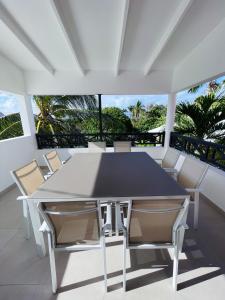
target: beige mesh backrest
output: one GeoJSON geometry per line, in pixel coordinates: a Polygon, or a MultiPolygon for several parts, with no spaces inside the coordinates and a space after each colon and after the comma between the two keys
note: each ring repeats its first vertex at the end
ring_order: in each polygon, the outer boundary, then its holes
{"type": "Polygon", "coordinates": [[[131,152],[131,142],[129,141],[115,141],[114,144],[114,152],[131,152]]]}
{"type": "Polygon", "coordinates": [[[164,200],[154,199],[152,200],[138,200],[132,201],[132,205],[129,225],[128,238],[129,244],[135,245],[140,244],[153,244],[168,243],[172,243],[172,234],[173,226],[185,200],[181,199],[176,199],[164,200]]]}
{"type": "Polygon", "coordinates": [[[52,172],[55,172],[61,168],[62,164],[60,159],[59,158],[58,154],[56,150],[54,150],[50,152],[45,155],[46,158],[48,162],[50,168],[52,172]]]}
{"type": "Polygon", "coordinates": [[[44,182],[44,178],[38,165],[36,161],[35,160],[30,163],[12,172],[16,178],[16,182],[22,190],[24,194],[29,196],[38,189],[43,182],[44,182]]]}
{"type": "Polygon", "coordinates": [[[165,156],[162,161],[162,167],[165,168],[174,168],[179,157],[180,153],[180,152],[174,149],[170,148],[169,147],[165,155],[165,156]]]}
{"type": "Polygon", "coordinates": [[[177,178],[178,182],[185,188],[197,188],[201,182],[202,179],[207,169],[207,165],[201,162],[196,159],[188,157],[186,157],[182,165],[177,178]]]}
{"type": "Polygon", "coordinates": [[[104,142],[88,142],[88,146],[89,152],[105,152],[106,148],[106,143],[104,142]]]}
{"type": "Polygon", "coordinates": [[[81,202],[50,202],[42,204],[47,211],[45,213],[47,214],[55,233],[55,245],[70,244],[81,244],[79,245],[88,244],[99,244],[100,235],[99,220],[98,209],[96,201],[91,201],[87,202],[83,201],[81,202]],[[60,212],[62,214],[52,214],[50,213],[60,212]],[[79,211],[82,213],[75,214],[79,211]],[[76,213],[73,215],[71,214],[76,213]]]}

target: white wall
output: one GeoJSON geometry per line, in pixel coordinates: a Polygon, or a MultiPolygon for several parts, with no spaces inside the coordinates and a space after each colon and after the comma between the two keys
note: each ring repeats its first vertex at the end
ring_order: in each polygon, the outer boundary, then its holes
{"type": "Polygon", "coordinates": [[[36,147],[33,137],[29,136],[21,136],[23,137],[18,137],[6,140],[0,141],[0,193],[6,189],[14,183],[11,176],[10,171],[16,169],[29,162],[34,158],[36,147]]]}
{"type": "Polygon", "coordinates": [[[171,89],[172,75],[172,71],[153,71],[148,76],[144,76],[143,73],[122,72],[118,77],[113,72],[105,71],[90,71],[84,76],[78,76],[77,73],[68,71],[57,71],[53,76],[46,72],[36,71],[25,71],[25,81],[28,94],[100,94],[163,94],[167,94],[171,89]]]}
{"type": "Polygon", "coordinates": [[[25,88],[24,87],[24,80],[22,71],[14,64],[7,59],[0,55],[0,90],[5,91],[21,94],[24,93],[25,88]]]}
{"type": "Polygon", "coordinates": [[[201,187],[203,190],[203,194],[215,204],[225,212],[225,172],[214,167],[210,166],[204,179],[201,185],[201,187]]]}
{"type": "Polygon", "coordinates": [[[225,33],[225,20],[223,20],[198,46],[189,54],[181,64],[177,66],[174,72],[173,78],[172,89],[174,91],[179,91],[194,85],[201,82],[207,81],[211,79],[219,76],[225,73],[225,39],[224,41],[225,33]]]}

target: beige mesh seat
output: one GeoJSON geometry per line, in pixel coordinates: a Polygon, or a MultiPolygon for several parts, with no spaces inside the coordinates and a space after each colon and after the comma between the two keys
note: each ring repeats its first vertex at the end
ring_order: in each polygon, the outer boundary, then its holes
{"type": "Polygon", "coordinates": [[[128,208],[128,213],[127,226],[124,226],[124,253],[123,258],[124,262],[123,267],[123,285],[125,291],[126,289],[126,249],[167,249],[171,248],[174,249],[173,281],[173,287],[175,291],[177,288],[177,283],[178,267],[179,253],[182,248],[184,233],[186,226],[186,221],[189,203],[189,199],[179,198],[181,199],[168,199],[162,200],[158,199],[144,200],[136,200],[130,201],[128,208]]]}
{"type": "Polygon", "coordinates": [[[68,251],[72,252],[77,251],[95,249],[102,249],[103,253],[104,271],[104,279],[105,289],[107,289],[106,261],[105,254],[105,243],[104,232],[105,228],[102,224],[101,215],[101,210],[99,201],[73,201],[69,202],[51,202],[39,203],[38,207],[45,221],[40,230],[47,232],[48,236],[49,253],[52,284],[52,290],[54,294],[57,290],[57,283],[55,259],[55,251],[68,251]]]}
{"type": "Polygon", "coordinates": [[[131,152],[131,142],[129,141],[114,141],[114,152],[131,152]]]}
{"type": "Polygon", "coordinates": [[[194,205],[194,228],[196,229],[198,228],[199,210],[199,201],[200,185],[208,169],[208,165],[194,158],[190,157],[187,156],[184,161],[179,172],[178,173],[177,180],[180,185],[181,185],[190,193],[191,199],[190,203],[194,205]]]}
{"type": "Polygon", "coordinates": [[[43,155],[43,156],[48,167],[50,171],[50,174],[52,174],[54,173],[62,167],[62,164],[65,163],[61,161],[56,150],[53,150],[49,152],[48,153],[43,155]]]}
{"type": "MultiPolygon", "coordinates": [[[[18,197],[18,200],[22,200],[23,202],[23,214],[25,223],[26,233],[27,240],[30,236],[30,217],[29,210],[33,209],[30,204],[29,201],[29,196],[38,189],[45,180],[43,175],[38,165],[36,160],[33,160],[33,161],[18,169],[10,172],[13,178],[21,192],[23,196],[18,197]]],[[[35,230],[34,229],[34,234],[36,234],[35,230]]]]}
{"type": "Polygon", "coordinates": [[[106,142],[88,142],[88,148],[90,153],[94,153],[105,152],[106,150],[106,142]]]}
{"type": "Polygon", "coordinates": [[[156,160],[161,166],[164,170],[176,179],[177,175],[177,171],[175,168],[177,162],[180,155],[180,152],[177,150],[172,148],[168,148],[163,159],[156,159],[156,160]]]}

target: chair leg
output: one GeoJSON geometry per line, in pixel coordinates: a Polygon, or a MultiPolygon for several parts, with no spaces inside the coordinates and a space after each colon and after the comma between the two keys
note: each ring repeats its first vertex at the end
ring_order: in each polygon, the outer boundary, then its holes
{"type": "Polygon", "coordinates": [[[178,270],[179,254],[179,248],[177,244],[174,248],[174,253],[173,268],[173,290],[176,291],[177,291],[177,280],[178,270]]]}
{"type": "Polygon", "coordinates": [[[123,244],[123,289],[125,293],[126,290],[126,237],[124,237],[123,244]]]}
{"type": "Polygon", "coordinates": [[[194,193],[194,229],[197,230],[198,228],[199,211],[199,193],[198,191],[194,193]]]}
{"type": "Polygon", "coordinates": [[[43,233],[39,231],[40,228],[42,224],[39,213],[37,207],[37,206],[33,201],[29,201],[27,202],[29,210],[31,222],[34,234],[37,250],[38,255],[41,257],[45,256],[46,254],[46,249],[44,240],[43,233]]]}
{"type": "Polygon", "coordinates": [[[112,206],[111,204],[107,204],[106,220],[106,223],[109,229],[109,235],[111,238],[112,234],[112,206]]]}
{"type": "Polygon", "coordinates": [[[26,239],[30,239],[31,232],[30,231],[31,227],[30,220],[29,210],[28,207],[27,200],[23,200],[23,213],[24,223],[25,233],[25,237],[26,239]]]}
{"type": "Polygon", "coordinates": [[[104,275],[104,287],[106,294],[107,292],[107,273],[106,258],[106,251],[105,238],[103,234],[102,239],[102,245],[103,255],[103,259],[104,275]]]}
{"type": "Polygon", "coordinates": [[[52,288],[52,292],[55,294],[57,290],[57,279],[56,272],[55,255],[54,250],[52,244],[51,234],[49,232],[48,234],[48,241],[49,251],[50,267],[51,274],[52,288]]]}

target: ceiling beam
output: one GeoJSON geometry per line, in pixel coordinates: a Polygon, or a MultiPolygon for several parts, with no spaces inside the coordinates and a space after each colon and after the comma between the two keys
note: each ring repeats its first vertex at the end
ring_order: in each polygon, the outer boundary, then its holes
{"type": "Polygon", "coordinates": [[[0,1],[0,19],[9,29],[16,37],[29,51],[39,62],[47,71],[53,75],[54,75],[55,71],[54,67],[51,64],[41,51],[34,43],[19,24],[16,21],[13,17],[4,6],[0,1]]]}
{"type": "Polygon", "coordinates": [[[121,57],[124,43],[126,28],[128,16],[130,1],[131,0],[124,0],[124,4],[122,18],[122,24],[119,39],[119,44],[118,51],[116,55],[115,72],[116,77],[118,74],[119,76],[120,65],[121,57]]]}
{"type": "Polygon", "coordinates": [[[166,45],[179,24],[184,17],[186,13],[190,7],[193,1],[194,0],[183,0],[179,6],[178,7],[175,13],[166,30],[162,36],[159,41],[148,60],[146,66],[144,70],[144,74],[145,76],[149,74],[151,70],[153,65],[166,45]]]}
{"type": "MultiPolygon", "coordinates": [[[[70,48],[74,58],[77,66],[78,66],[79,72],[82,74],[80,75],[85,75],[85,72],[79,60],[79,59],[75,43],[71,33],[70,27],[67,20],[65,20],[65,18],[63,14],[58,1],[56,0],[52,0],[50,1],[53,9],[56,15],[58,22],[59,23],[67,42],[70,48]]],[[[62,4],[65,5],[65,4],[66,3],[62,4]]]]}

